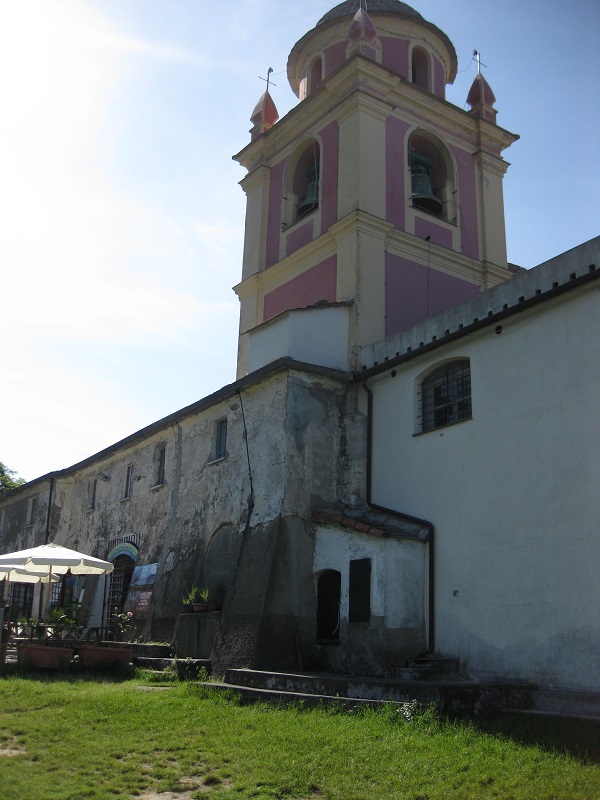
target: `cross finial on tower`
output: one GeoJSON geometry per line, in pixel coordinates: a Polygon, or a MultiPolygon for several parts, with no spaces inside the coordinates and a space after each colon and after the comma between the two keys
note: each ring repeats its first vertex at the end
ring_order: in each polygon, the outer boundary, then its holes
{"type": "Polygon", "coordinates": [[[273,72],[273,68],[269,67],[267,71],[267,78],[263,78],[262,76],[259,76],[259,78],[266,81],[267,85],[267,93],[270,85],[275,86],[277,85],[273,83],[270,80],[271,75],[273,72]]]}
{"type": "Polygon", "coordinates": [[[479,51],[475,50],[473,50],[473,58],[477,64],[477,71],[479,75],[481,72],[481,68],[482,66],[487,68],[487,66],[481,62],[481,55],[479,51]]]}

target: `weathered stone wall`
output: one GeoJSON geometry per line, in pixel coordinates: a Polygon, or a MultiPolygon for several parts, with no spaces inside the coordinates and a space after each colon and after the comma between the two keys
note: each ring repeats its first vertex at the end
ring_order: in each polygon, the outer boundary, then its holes
{"type": "MultiPolygon", "coordinates": [[[[16,551],[39,545],[44,543],[48,505],[50,481],[42,480],[27,485],[0,498],[0,552],[5,553],[16,551]],[[35,501],[35,509],[32,517],[32,505],[35,501]]],[[[8,586],[0,573],[0,601],[8,595],[8,586]]],[[[33,586],[33,611],[37,610],[39,603],[39,586],[33,586]]]]}
{"type": "MultiPolygon", "coordinates": [[[[364,419],[356,410],[355,389],[343,376],[284,368],[255,381],[240,382],[197,411],[182,412],[55,476],[52,521],[49,540],[104,558],[125,538],[138,547],[137,565],[159,564],[149,612],[136,612],[136,635],[171,641],[174,636],[183,598],[192,584],[221,583],[225,589],[221,631],[215,647],[215,663],[223,665],[297,666],[299,643],[306,652],[314,639],[315,590],[312,572],[314,541],[311,517],[314,507],[355,505],[364,493],[364,419]],[[226,457],[215,458],[216,423],[227,419],[226,457]],[[158,452],[165,448],[164,480],[157,485],[158,452]],[[126,476],[131,464],[133,476],[131,492],[126,498],[126,476]]],[[[22,524],[30,498],[24,486],[13,500],[10,534],[3,541],[5,551],[35,543],[22,524]]],[[[103,579],[86,586],[86,600],[96,611],[93,624],[100,624],[106,591],[103,579]]],[[[45,489],[46,506],[39,502],[39,536],[43,537],[48,493],[45,489]]]]}

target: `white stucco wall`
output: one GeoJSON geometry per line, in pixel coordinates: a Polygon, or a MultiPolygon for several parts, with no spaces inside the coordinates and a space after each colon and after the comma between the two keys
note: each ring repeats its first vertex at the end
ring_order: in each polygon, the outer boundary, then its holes
{"type": "Polygon", "coordinates": [[[349,612],[349,566],[352,559],[371,558],[371,616],[383,617],[386,628],[405,628],[422,626],[424,618],[424,545],[420,542],[408,540],[380,539],[353,531],[348,531],[331,526],[320,526],[316,529],[314,563],[314,575],[331,568],[341,573],[340,617],[347,621],[349,612]]]}
{"type": "Polygon", "coordinates": [[[491,326],[411,361],[370,381],[373,392],[373,501],[431,521],[436,527],[436,650],[443,654],[458,656],[469,673],[485,676],[506,675],[566,689],[600,690],[600,533],[600,427],[597,421],[597,401],[600,382],[600,340],[597,334],[599,290],[595,282],[503,321],[500,335],[491,326]],[[432,365],[457,356],[471,359],[473,419],[416,436],[419,376],[432,365]]]}
{"type": "Polygon", "coordinates": [[[248,372],[252,372],[280,358],[289,357],[298,361],[343,370],[349,369],[348,349],[349,319],[349,308],[345,306],[311,308],[288,311],[267,322],[250,332],[248,348],[248,372]]]}

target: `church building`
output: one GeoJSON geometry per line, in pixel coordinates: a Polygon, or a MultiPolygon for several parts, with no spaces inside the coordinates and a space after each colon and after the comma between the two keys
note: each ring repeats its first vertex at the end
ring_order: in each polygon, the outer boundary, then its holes
{"type": "MultiPolygon", "coordinates": [[[[234,157],[248,171],[242,182],[247,208],[241,281],[235,288],[241,305],[236,381],[69,468],[42,476],[0,498],[0,553],[53,541],[115,563],[110,577],[68,578],[52,590],[53,602],[84,598],[95,625],[109,625],[115,610],[132,610],[138,638],[182,642],[194,637],[215,671],[240,666],[286,671],[317,670],[367,676],[395,676],[410,660],[426,654],[457,659],[464,675],[530,681],[551,689],[600,692],[600,535],[600,430],[594,414],[600,379],[600,342],[597,334],[600,237],[527,271],[507,263],[503,201],[504,152],[519,137],[497,125],[494,93],[481,73],[473,81],[464,111],[444,98],[457,73],[457,55],[447,35],[400,0],[370,0],[367,11],[351,0],[338,4],[291,48],[287,77],[300,102],[281,120],[267,88],[251,115],[250,142],[234,157]],[[219,609],[204,615],[182,612],[191,585],[210,588],[219,609]]],[[[11,583],[11,602],[29,615],[41,607],[37,585],[11,583]]]]}

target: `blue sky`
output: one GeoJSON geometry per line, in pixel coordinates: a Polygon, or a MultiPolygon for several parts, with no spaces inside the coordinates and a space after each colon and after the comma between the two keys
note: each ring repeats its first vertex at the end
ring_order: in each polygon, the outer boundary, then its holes
{"type": "MultiPolygon", "coordinates": [[[[327,1],[251,0],[22,0],[0,3],[0,98],[4,114],[0,135],[0,185],[3,219],[0,229],[0,305],[2,400],[0,420],[0,459],[28,480],[78,461],[150,423],[234,381],[239,303],[231,288],[240,279],[245,201],[238,184],[245,172],[230,158],[249,142],[250,115],[265,86],[259,77],[274,68],[272,95],[282,117],[296,102],[285,76],[287,57],[294,43],[336,3],[327,1]]],[[[598,234],[600,214],[599,110],[600,78],[600,4],[595,0],[502,0],[494,3],[471,0],[414,0],[413,7],[447,34],[456,48],[460,71],[447,99],[463,108],[473,76],[472,50],[480,50],[486,77],[497,97],[498,124],[522,137],[504,155],[511,165],[504,182],[509,260],[529,268],[598,234]]]]}

